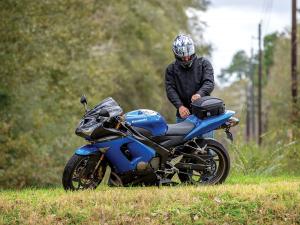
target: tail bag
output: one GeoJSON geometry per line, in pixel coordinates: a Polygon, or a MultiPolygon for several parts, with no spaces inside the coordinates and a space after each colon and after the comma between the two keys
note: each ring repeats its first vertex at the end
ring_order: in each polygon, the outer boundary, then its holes
{"type": "Polygon", "coordinates": [[[209,96],[206,96],[196,100],[192,103],[192,113],[198,117],[198,118],[203,119],[213,116],[215,116],[223,114],[225,111],[225,106],[224,101],[218,98],[209,96]]]}

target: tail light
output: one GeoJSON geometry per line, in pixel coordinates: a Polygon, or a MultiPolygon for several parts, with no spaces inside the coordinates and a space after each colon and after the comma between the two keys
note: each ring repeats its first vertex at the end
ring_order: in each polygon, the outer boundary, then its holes
{"type": "Polygon", "coordinates": [[[224,124],[217,128],[218,129],[227,129],[235,126],[239,124],[239,119],[238,119],[235,117],[230,117],[224,124]]]}
{"type": "Polygon", "coordinates": [[[239,124],[239,119],[235,117],[230,117],[228,121],[226,123],[229,127],[233,127],[239,124]]]}

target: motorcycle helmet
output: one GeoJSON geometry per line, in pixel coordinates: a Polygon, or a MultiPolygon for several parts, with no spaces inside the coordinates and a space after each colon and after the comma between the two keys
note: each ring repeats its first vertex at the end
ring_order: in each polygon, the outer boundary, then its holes
{"type": "Polygon", "coordinates": [[[179,34],[174,40],[172,49],[175,57],[179,64],[185,68],[191,67],[196,55],[195,52],[195,48],[193,40],[187,35],[183,34],[179,34]]]}

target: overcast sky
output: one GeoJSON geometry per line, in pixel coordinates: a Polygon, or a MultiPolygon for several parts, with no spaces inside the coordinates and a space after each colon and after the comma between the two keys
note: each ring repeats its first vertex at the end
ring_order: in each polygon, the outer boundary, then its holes
{"type": "Polygon", "coordinates": [[[250,54],[251,45],[256,52],[257,48],[257,41],[253,38],[257,36],[258,24],[262,19],[262,29],[263,35],[269,33],[276,31],[285,31],[283,30],[291,24],[291,0],[211,0],[212,3],[206,12],[197,12],[198,18],[207,23],[204,34],[204,39],[208,42],[212,43],[214,49],[212,57],[212,61],[216,75],[220,73],[220,69],[228,66],[234,53],[242,48],[250,54]]]}

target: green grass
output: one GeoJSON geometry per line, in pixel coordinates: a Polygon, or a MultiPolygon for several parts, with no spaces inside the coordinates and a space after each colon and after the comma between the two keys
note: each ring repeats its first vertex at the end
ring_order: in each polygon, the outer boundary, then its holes
{"type": "Polygon", "coordinates": [[[111,188],[102,185],[94,191],[66,192],[61,188],[10,190],[0,190],[0,224],[225,224],[300,224],[300,177],[271,177],[231,176],[225,184],[216,186],[201,186],[153,187],[111,188]]]}
{"type": "Polygon", "coordinates": [[[277,176],[271,176],[263,175],[259,176],[251,175],[239,175],[233,174],[235,175],[229,175],[229,178],[227,178],[226,183],[227,184],[253,184],[270,183],[286,181],[288,182],[295,181],[300,181],[300,177],[298,176],[283,175],[277,176]]]}

